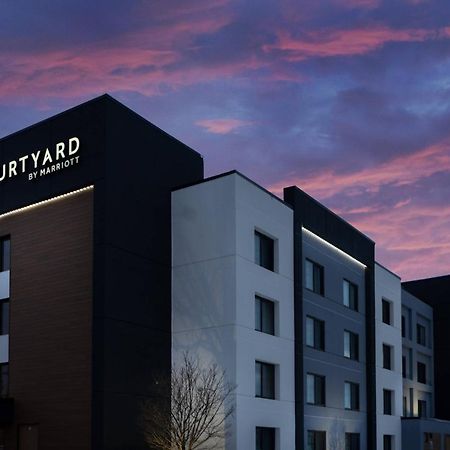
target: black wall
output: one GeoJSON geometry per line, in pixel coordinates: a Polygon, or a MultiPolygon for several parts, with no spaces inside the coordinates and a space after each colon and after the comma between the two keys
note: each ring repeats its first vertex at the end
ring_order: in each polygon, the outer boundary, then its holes
{"type": "Polygon", "coordinates": [[[427,303],[433,307],[434,329],[434,340],[433,344],[434,350],[435,414],[438,419],[450,420],[450,405],[449,401],[450,395],[450,362],[449,358],[450,352],[450,275],[433,278],[406,282],[402,283],[402,287],[413,295],[427,303]]]}
{"type": "Polygon", "coordinates": [[[294,306],[295,328],[295,364],[296,378],[295,382],[296,398],[296,450],[303,450],[304,444],[304,402],[303,369],[303,262],[302,247],[302,227],[306,228],[366,265],[366,351],[367,418],[368,450],[376,450],[376,421],[375,356],[375,308],[374,269],[374,243],[368,238],[341,218],[329,210],[297,187],[289,187],[284,189],[284,201],[292,206],[294,211],[294,306]]]}
{"type": "Polygon", "coordinates": [[[94,239],[92,359],[93,404],[92,450],[128,449],[145,449],[138,423],[142,399],[156,394],[151,390],[153,376],[171,372],[171,238],[170,195],[173,187],[203,179],[203,160],[199,154],[165,133],[110,97],[105,95],[0,140],[0,164],[75,136],[80,137],[79,164],[32,181],[23,174],[0,184],[0,213],[94,184],[94,239]]]}

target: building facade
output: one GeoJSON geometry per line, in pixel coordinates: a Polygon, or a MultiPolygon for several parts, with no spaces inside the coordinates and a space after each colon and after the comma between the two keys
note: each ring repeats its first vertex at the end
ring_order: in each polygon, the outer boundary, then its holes
{"type": "Polygon", "coordinates": [[[448,450],[450,431],[446,418],[448,393],[446,349],[450,306],[447,278],[428,284],[428,280],[401,284],[400,278],[375,262],[375,243],[297,187],[287,187],[282,200],[236,171],[204,179],[202,156],[109,97],[103,96],[0,140],[0,450],[144,450],[142,403],[147,400],[170,403],[170,392],[152,383],[155,376],[167,376],[186,351],[197,356],[205,366],[216,364],[226,371],[227,381],[236,387],[232,397],[235,413],[227,419],[227,435],[217,445],[225,450],[448,450]]]}

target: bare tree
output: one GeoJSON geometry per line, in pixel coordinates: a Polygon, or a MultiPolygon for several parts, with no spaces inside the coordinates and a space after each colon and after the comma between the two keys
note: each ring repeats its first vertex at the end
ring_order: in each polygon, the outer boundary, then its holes
{"type": "Polygon", "coordinates": [[[227,420],[234,411],[231,395],[236,388],[226,382],[224,371],[214,364],[205,368],[201,367],[199,360],[185,353],[182,362],[179,366],[174,366],[171,372],[171,380],[163,380],[157,382],[162,392],[169,392],[169,386],[165,384],[170,382],[170,401],[146,401],[143,410],[144,434],[146,442],[151,448],[161,450],[179,450],[212,449],[217,447],[224,440],[227,430],[227,420]]]}

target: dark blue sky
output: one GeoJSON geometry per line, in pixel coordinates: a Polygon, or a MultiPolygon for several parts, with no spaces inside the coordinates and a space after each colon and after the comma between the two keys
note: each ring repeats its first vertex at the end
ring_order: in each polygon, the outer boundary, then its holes
{"type": "Polygon", "coordinates": [[[204,155],[208,175],[236,168],[278,194],[285,185],[297,184],[377,241],[377,259],[406,279],[450,273],[450,2],[446,0],[249,0],[105,0],[89,1],[16,0],[0,4],[0,135],[7,134],[106,91],[204,155]]]}

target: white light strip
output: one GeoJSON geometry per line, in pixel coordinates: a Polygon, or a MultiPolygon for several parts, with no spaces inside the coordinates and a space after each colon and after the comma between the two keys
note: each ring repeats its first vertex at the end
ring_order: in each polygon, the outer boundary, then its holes
{"type": "Polygon", "coordinates": [[[0,219],[32,209],[49,203],[54,202],[61,199],[73,196],[85,191],[91,190],[95,187],[92,185],[86,187],[64,194],[41,201],[30,205],[6,212],[7,213],[0,214],[0,219]]]}
{"type": "Polygon", "coordinates": [[[314,238],[339,254],[349,259],[360,266],[366,270],[367,266],[347,253],[343,251],[335,246],[304,227],[302,227],[302,231],[307,235],[314,238]]]}

